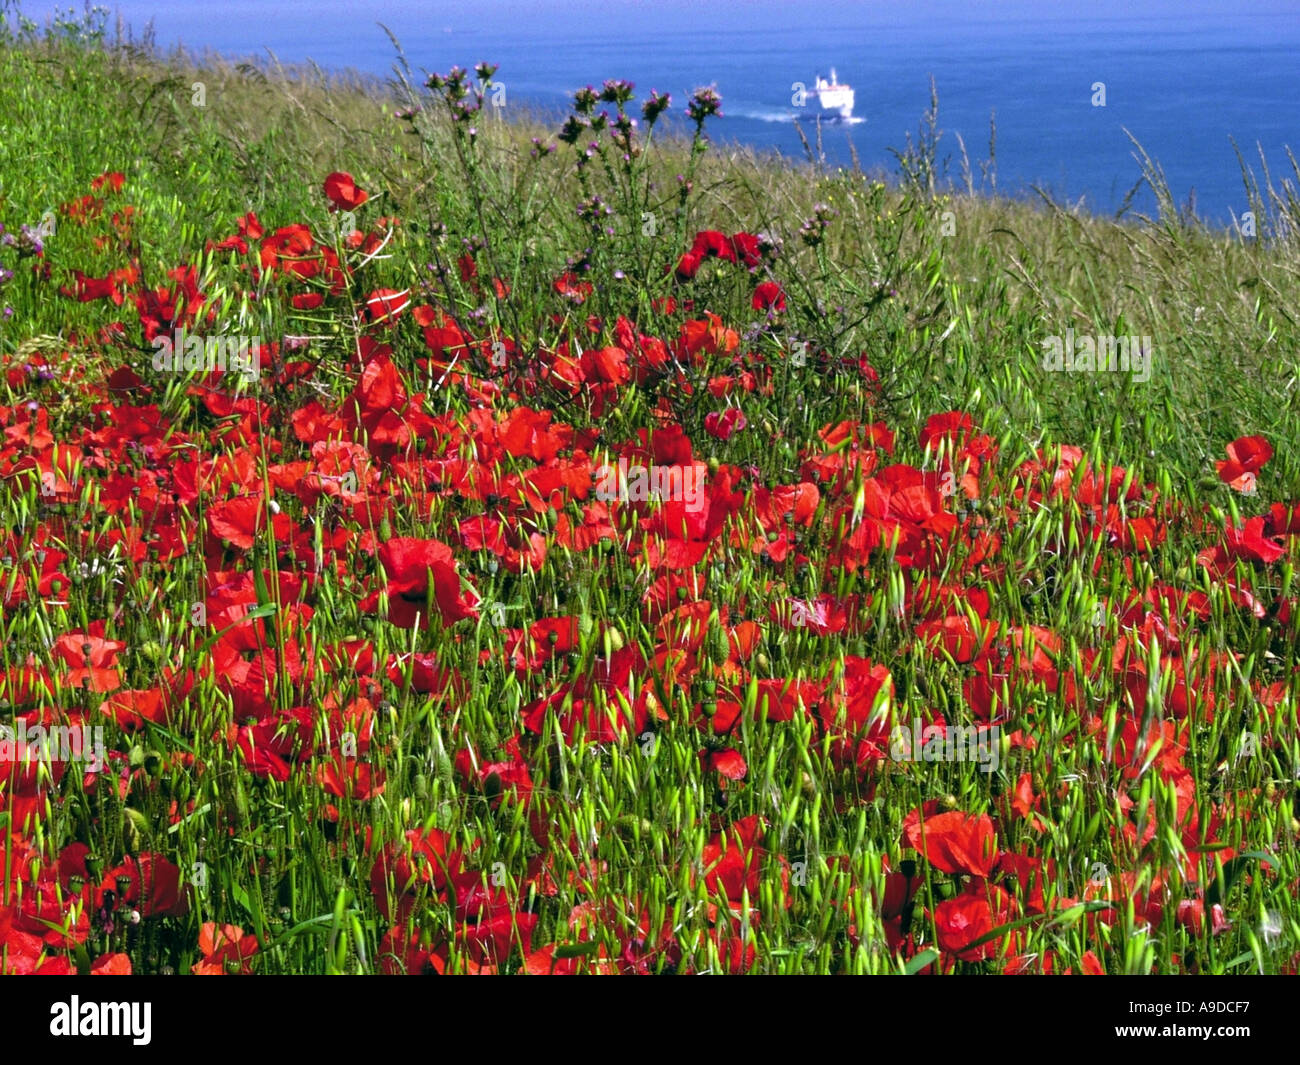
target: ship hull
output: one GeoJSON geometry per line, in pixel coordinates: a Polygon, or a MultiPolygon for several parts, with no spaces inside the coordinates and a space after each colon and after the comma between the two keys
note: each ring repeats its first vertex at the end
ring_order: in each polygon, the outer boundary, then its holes
{"type": "Polygon", "coordinates": [[[855,100],[854,90],[850,86],[839,83],[833,72],[830,82],[819,76],[816,80],[812,96],[823,118],[850,120],[855,100]]]}
{"type": "Polygon", "coordinates": [[[851,94],[846,98],[840,94],[836,94],[832,99],[818,99],[820,117],[848,120],[852,118],[854,102],[851,94]]]}

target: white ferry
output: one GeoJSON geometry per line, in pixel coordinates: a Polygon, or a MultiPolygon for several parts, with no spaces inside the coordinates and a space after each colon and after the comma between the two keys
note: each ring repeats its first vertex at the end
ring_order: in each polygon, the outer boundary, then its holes
{"type": "Polygon", "coordinates": [[[834,68],[832,68],[829,82],[818,74],[811,95],[818,101],[823,117],[835,117],[845,120],[851,119],[854,102],[854,91],[851,86],[839,83],[834,68]]]}

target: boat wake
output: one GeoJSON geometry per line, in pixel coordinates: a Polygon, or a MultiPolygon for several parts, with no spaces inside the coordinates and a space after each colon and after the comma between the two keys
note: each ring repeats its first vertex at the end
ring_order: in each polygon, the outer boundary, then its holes
{"type": "Polygon", "coordinates": [[[792,124],[799,121],[812,126],[819,117],[824,125],[856,125],[865,123],[867,118],[855,116],[846,119],[837,115],[821,115],[813,108],[782,110],[746,110],[733,108],[727,116],[762,122],[792,124]]]}

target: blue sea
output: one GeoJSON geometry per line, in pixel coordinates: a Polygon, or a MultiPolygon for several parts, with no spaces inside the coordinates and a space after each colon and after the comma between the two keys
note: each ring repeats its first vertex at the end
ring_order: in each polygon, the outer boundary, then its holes
{"type": "MultiPolygon", "coordinates": [[[[854,150],[864,169],[889,172],[930,102],[930,77],[938,92],[939,159],[949,158],[949,176],[961,181],[961,136],[978,186],[991,189],[979,166],[990,154],[990,118],[996,122],[996,187],[1000,193],[1037,198],[1036,188],[1061,203],[1113,214],[1142,174],[1129,133],[1162,168],[1177,203],[1220,225],[1249,210],[1233,140],[1262,182],[1261,148],[1274,178],[1300,183],[1285,154],[1288,145],[1300,156],[1300,4],[1274,0],[1121,2],[1117,0],[889,3],[749,0],[610,0],[357,3],[353,0],[302,0],[281,5],[240,0],[206,0],[202,4],[125,0],[110,6],[139,37],[150,23],[157,44],[243,57],[260,56],[389,75],[396,55],[382,24],[396,35],[416,72],[442,71],[484,60],[498,64],[507,106],[562,109],[574,89],[610,78],[630,79],[640,95],[652,89],[671,93],[678,112],[695,86],[714,85],[722,96],[723,117],[709,128],[716,142],[741,142],[804,158],[796,122],[815,140],[813,109],[794,105],[798,87],[834,70],[857,92],[853,121],[824,124],[821,143],[831,165],[850,165],[854,150]]],[[[1144,188],[1133,198],[1132,211],[1154,212],[1154,198],[1144,188]]],[[[55,8],[27,3],[24,13],[41,21],[55,8]]]]}

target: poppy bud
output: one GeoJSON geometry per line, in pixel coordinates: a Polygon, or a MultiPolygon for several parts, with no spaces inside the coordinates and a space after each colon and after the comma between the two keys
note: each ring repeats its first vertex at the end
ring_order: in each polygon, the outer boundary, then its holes
{"type": "Polygon", "coordinates": [[[709,623],[708,653],[710,660],[716,665],[721,665],[729,660],[731,653],[730,642],[725,627],[717,620],[716,613],[709,623]]]}
{"type": "Polygon", "coordinates": [[[142,841],[149,830],[149,822],[145,815],[134,808],[126,807],[124,811],[123,826],[128,851],[135,852],[140,849],[142,841]]]}

